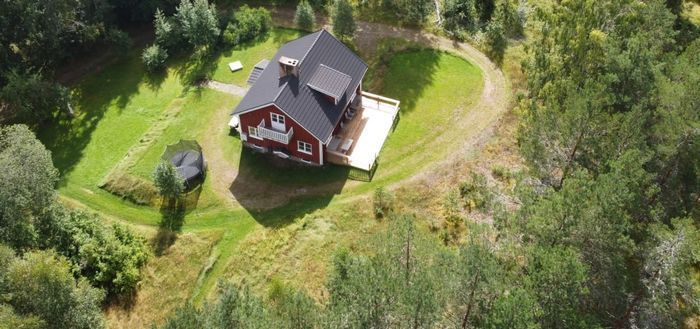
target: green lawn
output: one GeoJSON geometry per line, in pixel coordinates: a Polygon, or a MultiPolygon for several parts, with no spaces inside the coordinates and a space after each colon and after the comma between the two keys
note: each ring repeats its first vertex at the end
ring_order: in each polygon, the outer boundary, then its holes
{"type": "Polygon", "coordinates": [[[287,29],[273,29],[265,40],[258,40],[247,43],[224,52],[218,59],[217,65],[211,77],[214,80],[222,82],[235,84],[241,86],[245,86],[248,77],[254,66],[262,59],[272,59],[278,49],[282,44],[295,39],[303,35],[303,32],[287,29]],[[228,62],[241,61],[244,69],[232,73],[228,66],[228,62]]]}

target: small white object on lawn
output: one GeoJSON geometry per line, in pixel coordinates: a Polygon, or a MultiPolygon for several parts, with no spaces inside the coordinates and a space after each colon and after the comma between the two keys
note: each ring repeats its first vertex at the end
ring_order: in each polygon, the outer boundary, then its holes
{"type": "Polygon", "coordinates": [[[236,61],[228,64],[229,67],[232,72],[235,72],[242,69],[243,67],[242,63],[240,61],[236,61]]]}

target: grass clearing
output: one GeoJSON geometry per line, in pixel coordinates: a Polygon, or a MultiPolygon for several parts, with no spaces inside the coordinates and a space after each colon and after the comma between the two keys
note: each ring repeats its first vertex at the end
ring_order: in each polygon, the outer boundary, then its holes
{"type": "Polygon", "coordinates": [[[266,59],[271,60],[281,45],[302,36],[304,33],[300,31],[288,29],[272,29],[265,40],[255,40],[241,45],[227,51],[224,51],[218,59],[216,67],[214,71],[211,75],[211,79],[217,81],[234,84],[241,86],[245,86],[248,77],[254,66],[262,59],[266,59]],[[228,63],[240,60],[243,65],[243,69],[232,73],[228,67],[228,63]]]}

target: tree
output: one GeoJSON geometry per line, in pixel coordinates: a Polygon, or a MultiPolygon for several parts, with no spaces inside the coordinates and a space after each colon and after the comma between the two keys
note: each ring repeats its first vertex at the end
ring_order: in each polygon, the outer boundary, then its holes
{"type": "Polygon", "coordinates": [[[485,36],[486,40],[487,53],[492,60],[499,66],[502,64],[505,53],[507,46],[508,41],[505,35],[505,31],[501,22],[493,21],[487,25],[485,36]]]}
{"type": "Polygon", "coordinates": [[[69,259],[78,273],[85,278],[94,286],[104,289],[110,297],[127,295],[135,291],[141,279],[141,269],[145,264],[148,258],[147,248],[143,239],[122,226],[117,224],[110,226],[104,225],[97,216],[78,210],[70,210],[58,205],[52,209],[50,225],[43,228],[42,233],[44,237],[43,248],[53,248],[59,253],[69,259]]]}
{"type": "Polygon", "coordinates": [[[602,172],[606,163],[631,149],[645,149],[650,125],[657,107],[657,79],[660,75],[665,49],[669,49],[673,43],[673,15],[658,1],[652,1],[642,6],[634,0],[612,1],[577,0],[562,2],[550,10],[540,11],[540,19],[544,22],[529,51],[531,55],[525,64],[525,70],[528,77],[528,96],[520,105],[525,117],[519,138],[522,154],[535,171],[548,185],[559,186],[577,168],[586,168],[594,172],[602,172]]]}
{"type": "Polygon", "coordinates": [[[496,0],[475,0],[475,6],[477,17],[480,23],[485,26],[490,22],[495,10],[496,4],[496,0]]]}
{"type": "Polygon", "coordinates": [[[385,0],[385,10],[393,12],[396,14],[401,22],[419,25],[423,24],[430,15],[434,12],[435,4],[433,0],[385,0]]]}
{"type": "Polygon", "coordinates": [[[504,29],[506,36],[511,37],[519,37],[523,35],[523,23],[519,15],[516,7],[513,3],[513,0],[501,0],[496,4],[496,8],[493,21],[494,20],[501,23],[504,29]]]}
{"type": "Polygon", "coordinates": [[[542,311],[539,321],[542,328],[591,328],[596,327],[590,316],[580,307],[588,292],[587,286],[588,278],[588,268],[582,263],[580,254],[573,248],[554,247],[550,248],[542,247],[536,247],[532,250],[528,269],[535,294],[542,311]]]}
{"type": "Polygon", "coordinates": [[[55,197],[54,187],[58,180],[58,172],[53,166],[50,154],[27,127],[22,125],[0,127],[0,167],[3,171],[3,177],[0,181],[0,241],[18,249],[34,246],[37,241],[37,235],[36,226],[41,217],[49,208],[53,204],[55,197]]]}
{"type": "Polygon", "coordinates": [[[28,70],[23,72],[15,69],[5,75],[6,83],[0,91],[0,97],[9,107],[12,112],[15,121],[34,125],[45,121],[53,117],[56,112],[67,112],[67,108],[69,100],[68,90],[59,84],[48,81],[39,73],[33,72],[28,70]]]}
{"type": "Polygon", "coordinates": [[[179,24],[185,38],[193,47],[207,47],[214,44],[220,33],[216,9],[213,4],[209,5],[208,0],[182,0],[177,9],[175,16],[179,24]]]}
{"type": "Polygon", "coordinates": [[[695,282],[693,278],[694,266],[700,259],[700,233],[691,219],[677,219],[672,222],[670,226],[663,224],[656,224],[650,229],[651,236],[645,249],[646,253],[643,267],[640,274],[642,279],[642,288],[631,296],[631,302],[626,311],[617,323],[617,327],[662,328],[683,327],[684,320],[687,316],[696,314],[700,308],[700,295],[695,287],[695,282]]]}
{"type": "Polygon", "coordinates": [[[160,194],[164,197],[171,199],[176,199],[183,193],[185,188],[184,183],[184,178],[180,175],[176,169],[170,162],[162,161],[157,166],[152,174],[154,183],[160,194]]]}
{"type": "Polygon", "coordinates": [[[53,251],[33,251],[13,260],[8,265],[3,280],[6,284],[10,304],[18,314],[35,316],[42,320],[47,328],[104,328],[104,322],[100,307],[104,294],[98,289],[93,288],[84,280],[75,280],[71,272],[70,263],[64,258],[57,256],[53,251]]]}
{"type": "Polygon", "coordinates": [[[176,19],[168,17],[159,9],[155,12],[154,23],[153,21],[156,36],[155,40],[155,44],[166,50],[175,50],[185,42],[181,29],[176,19]]]}
{"type": "Polygon", "coordinates": [[[341,38],[353,38],[356,29],[356,25],[354,20],[353,13],[354,9],[348,0],[335,0],[332,12],[333,32],[335,35],[341,38]]]}
{"type": "Polygon", "coordinates": [[[446,32],[452,36],[459,39],[464,39],[466,33],[475,30],[476,26],[476,19],[474,5],[474,0],[446,0],[443,12],[443,27],[446,32]]]}
{"type": "Polygon", "coordinates": [[[315,14],[312,6],[306,0],[302,0],[297,6],[294,21],[296,26],[300,29],[310,31],[308,30],[313,30],[316,22],[315,14]]]}

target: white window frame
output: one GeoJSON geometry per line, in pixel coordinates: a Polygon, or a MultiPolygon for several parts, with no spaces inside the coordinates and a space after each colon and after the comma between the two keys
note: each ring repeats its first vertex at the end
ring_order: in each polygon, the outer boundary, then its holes
{"type": "Polygon", "coordinates": [[[297,141],[298,151],[309,155],[313,155],[313,149],[312,144],[302,141],[298,140],[300,141],[297,141]],[[307,147],[308,145],[308,151],[307,149],[306,145],[307,147]]]}
{"type": "Polygon", "coordinates": [[[286,130],[285,122],[286,120],[285,116],[278,114],[274,113],[270,113],[271,121],[272,128],[277,130],[284,131],[286,130]]]}
{"type": "Polygon", "coordinates": [[[248,129],[248,135],[253,138],[261,140],[264,139],[258,135],[258,129],[257,127],[249,126],[248,129]]]}

